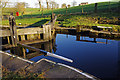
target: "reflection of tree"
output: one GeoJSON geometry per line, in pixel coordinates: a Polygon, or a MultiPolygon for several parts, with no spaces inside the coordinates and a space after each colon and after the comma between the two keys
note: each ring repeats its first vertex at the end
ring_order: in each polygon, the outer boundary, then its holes
{"type": "Polygon", "coordinates": [[[10,50],[11,53],[15,55],[22,56],[23,56],[23,54],[22,47],[18,46],[19,47],[12,47],[10,50]]]}
{"type": "Polygon", "coordinates": [[[54,54],[57,50],[57,45],[55,44],[54,43],[53,48],[54,54]]]}
{"type": "Polygon", "coordinates": [[[40,9],[39,11],[41,11],[41,0],[38,0],[40,9]]]}
{"type": "Polygon", "coordinates": [[[56,39],[56,35],[55,33],[54,38],[52,41],[53,45],[53,48],[54,54],[57,50],[56,39]]]}

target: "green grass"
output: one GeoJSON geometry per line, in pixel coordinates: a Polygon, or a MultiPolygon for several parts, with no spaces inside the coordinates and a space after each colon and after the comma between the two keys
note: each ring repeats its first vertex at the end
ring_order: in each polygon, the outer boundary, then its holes
{"type": "MultiPolygon", "coordinates": [[[[49,18],[25,18],[21,19],[16,19],[16,25],[20,25],[18,24],[21,23],[21,26],[41,26],[41,25],[46,23],[51,19],[49,18]]],[[[7,20],[2,20],[2,24],[5,25],[9,25],[9,21],[7,20]]]]}
{"type": "MultiPolygon", "coordinates": [[[[83,11],[89,13],[86,15],[80,15],[82,14],[76,15],[72,15],[66,16],[66,8],[54,9],[53,11],[56,15],[61,14],[65,15],[57,18],[59,19],[56,20],[60,21],[60,22],[63,26],[70,27],[74,27],[78,25],[95,26],[105,26],[112,27],[116,29],[118,29],[120,26],[119,24],[116,24],[116,22],[119,23],[118,20],[119,17],[120,19],[120,10],[119,12],[120,3],[118,2],[100,2],[99,4],[98,2],[98,6],[97,10],[98,9],[97,13],[94,13],[94,8],[95,4],[94,3],[92,4],[81,6],[77,6],[68,8],[67,10],[67,14],[71,13],[82,12],[82,7],[83,9],[83,11]],[[110,21],[114,24],[105,23],[104,22],[102,23],[98,23],[97,20],[99,18],[104,19],[101,21],[99,22],[105,21],[111,22],[110,21]],[[108,20],[103,20],[105,19],[106,19],[108,20]],[[112,22],[111,20],[112,17],[112,22]]],[[[26,25],[39,26],[42,24],[46,23],[46,22],[51,19],[49,18],[37,18],[35,17],[42,16],[42,10],[40,13],[39,8],[26,8],[25,14],[24,15],[22,19],[22,16],[16,17],[16,21],[17,25],[20,23],[22,23],[22,25],[26,25]],[[30,19],[27,19],[28,18],[30,19]]],[[[44,10],[43,13],[43,15],[51,15],[52,11],[53,10],[44,10]]],[[[8,20],[3,20],[3,25],[9,25],[8,20]]],[[[7,10],[6,12],[8,15],[9,11],[9,10],[7,10]]]]}
{"type": "MultiPolygon", "coordinates": [[[[109,2],[111,3],[107,2],[101,2],[99,3],[98,4],[98,13],[108,12],[109,14],[109,7],[113,12],[118,9],[119,11],[120,3],[118,2],[109,2]]],[[[71,7],[67,9],[67,13],[71,13],[82,12],[82,7],[83,9],[83,11],[86,12],[94,12],[94,8],[95,4],[94,3],[92,4],[81,6],[79,6],[71,7]]],[[[33,17],[37,16],[41,16],[42,15],[42,11],[39,11],[39,8],[26,8],[25,12],[24,17],[31,17],[32,14],[33,17]]],[[[56,14],[66,14],[66,8],[62,8],[58,9],[54,9],[53,12],[56,14]]],[[[6,15],[4,14],[9,15],[9,12],[13,9],[9,8],[7,8],[3,10],[3,15],[6,15]]],[[[43,13],[43,15],[51,15],[52,11],[53,10],[44,10],[43,13]]],[[[118,15],[113,15],[116,16],[120,16],[118,15]]],[[[102,16],[101,14],[100,16],[102,16]]],[[[105,16],[107,16],[106,14],[105,16]]],[[[21,16],[21,13],[20,14],[21,16]]]]}
{"type": "MultiPolygon", "coordinates": [[[[113,17],[112,19],[108,18],[107,19],[105,18],[100,18],[103,20],[99,21],[101,20],[98,20],[98,16],[94,17],[87,16],[77,15],[74,15],[70,16],[63,16],[58,18],[57,21],[60,22],[61,26],[66,27],[74,27],[82,25],[83,26],[89,26],[90,29],[92,26],[100,26],[113,27],[113,31],[116,31],[117,32],[118,28],[120,31],[120,25],[119,25],[114,24],[118,21],[118,18],[113,17]],[[109,22],[107,24],[103,22],[104,21],[105,21],[109,22]],[[108,24],[110,22],[113,24],[108,24]],[[103,23],[102,25],[102,21],[103,23]]],[[[120,20],[119,23],[120,24],[120,20]]]]}
{"type": "MultiPolygon", "coordinates": [[[[77,15],[71,15],[73,16],[68,17],[70,16],[63,16],[58,18],[57,20],[62,22],[60,23],[64,25],[62,26],[70,27],[79,25],[92,26],[105,26],[109,27],[118,26],[120,27],[119,25],[107,24],[100,24],[97,22],[98,20],[97,21],[98,17],[92,17],[77,15]]],[[[116,21],[115,20],[117,21],[117,18],[112,18],[112,21],[116,21]]],[[[107,20],[109,20],[108,18],[107,20]]]]}
{"type": "MultiPolygon", "coordinates": [[[[116,2],[112,2],[111,1],[109,5],[109,3],[110,2],[101,2],[102,3],[98,3],[98,10],[99,16],[104,17],[105,16],[109,16],[107,17],[113,16],[117,17],[120,15],[118,13],[114,13],[116,15],[111,15],[111,13],[109,13],[109,6],[110,5],[110,9],[113,10],[115,10],[113,12],[116,10],[117,10],[120,4],[120,3],[116,2]],[[103,15],[99,14],[105,12],[107,12],[107,14],[103,14],[101,14],[103,15]]],[[[89,12],[87,13],[92,12],[94,12],[94,4],[88,4],[90,5],[78,6],[72,7],[67,9],[67,13],[71,13],[82,12],[82,7],[84,12],[89,12]]],[[[38,9],[34,9],[30,8],[32,9],[26,9],[26,13],[28,13],[24,15],[24,17],[28,17],[31,16],[31,12],[33,17],[34,15],[34,17],[37,16],[41,16],[42,14],[42,10],[41,12],[37,10],[40,10],[38,9]]],[[[62,8],[58,9],[54,9],[53,11],[56,15],[59,14],[66,14],[66,9],[65,8],[62,8]]],[[[44,10],[43,13],[43,15],[51,15],[52,11],[53,10],[44,10]]]]}
{"type": "MultiPolygon", "coordinates": [[[[99,16],[104,17],[104,16],[107,17],[105,16],[109,17],[112,16],[119,17],[119,14],[114,12],[117,10],[118,9],[119,11],[120,3],[116,2],[109,2],[111,3],[107,2],[101,2],[99,3],[98,4],[98,10],[99,16]],[[111,11],[112,9],[112,14],[110,13],[109,12],[109,7],[111,11]],[[102,14],[102,15],[100,14],[104,12],[107,12],[107,14],[102,14]],[[114,16],[113,14],[114,13],[114,16]]],[[[82,7],[84,12],[89,12],[87,13],[92,12],[94,12],[94,8],[95,4],[94,3],[92,4],[81,6],[79,6],[71,7],[67,9],[67,13],[71,13],[82,12],[82,7]]],[[[42,11],[39,11],[39,8],[26,8],[25,12],[24,17],[27,17],[28,18],[32,16],[32,17],[41,16],[42,16],[42,11]]],[[[61,8],[59,9],[54,9],[53,11],[56,15],[59,14],[66,14],[66,8],[61,8]]],[[[3,10],[3,15],[9,15],[10,13],[9,12],[13,9],[9,8],[7,8],[3,10]]],[[[51,15],[52,11],[53,10],[43,10],[43,15],[51,15]]],[[[20,14],[21,16],[21,13],[20,14]]]]}

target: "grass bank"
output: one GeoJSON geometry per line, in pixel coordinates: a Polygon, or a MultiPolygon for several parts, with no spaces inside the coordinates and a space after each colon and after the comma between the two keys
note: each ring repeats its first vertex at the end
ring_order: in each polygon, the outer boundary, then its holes
{"type": "Polygon", "coordinates": [[[44,80],[42,79],[46,80],[43,76],[42,74],[32,73],[28,71],[23,70],[25,69],[22,70],[22,69],[18,71],[12,72],[14,71],[10,71],[4,67],[2,67],[2,80],[10,79],[14,80],[19,79],[37,79],[44,80]]]}
{"type": "MultiPolygon", "coordinates": [[[[21,19],[16,19],[16,25],[19,26],[32,26],[39,27],[43,24],[47,23],[50,19],[51,18],[25,18],[21,19]],[[21,23],[21,25],[18,24],[21,23]]],[[[2,25],[9,25],[9,21],[7,20],[2,20],[2,25]]]]}
{"type": "MultiPolygon", "coordinates": [[[[95,4],[91,4],[80,6],[71,7],[67,9],[67,14],[66,13],[66,8],[54,9],[53,12],[57,15],[61,14],[65,16],[62,16],[58,17],[57,21],[60,22],[58,23],[65,27],[74,27],[78,25],[93,26],[101,26],[112,27],[117,30],[120,28],[120,13],[119,9],[120,5],[120,2],[100,2],[99,4],[98,2],[97,13],[94,12],[94,8],[95,4]],[[80,14],[76,15],[68,15],[68,14],[73,13],[77,13],[77,12],[81,13],[82,11],[87,13],[87,15],[80,14]]],[[[37,18],[35,17],[39,17],[37,16],[42,17],[42,12],[43,14],[44,15],[51,15],[52,11],[53,10],[44,10],[43,13],[41,10],[40,12],[38,8],[26,8],[25,14],[24,14],[22,19],[22,16],[16,17],[16,20],[17,26],[20,22],[22,26],[26,25],[28,26],[30,25],[35,26],[39,26],[45,23],[49,20],[50,20],[50,16],[49,18],[37,18]]],[[[3,25],[9,25],[8,20],[3,20],[3,25]]]]}

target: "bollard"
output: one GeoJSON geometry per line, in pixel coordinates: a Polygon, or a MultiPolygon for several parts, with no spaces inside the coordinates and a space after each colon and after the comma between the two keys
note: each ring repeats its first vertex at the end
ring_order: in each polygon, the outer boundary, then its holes
{"type": "Polygon", "coordinates": [[[9,17],[9,19],[10,31],[12,43],[13,46],[17,46],[17,32],[16,27],[15,16],[14,18],[13,13],[11,13],[9,17]]]}
{"type": "Polygon", "coordinates": [[[67,5],[66,7],[66,16],[67,14],[67,5]]]}

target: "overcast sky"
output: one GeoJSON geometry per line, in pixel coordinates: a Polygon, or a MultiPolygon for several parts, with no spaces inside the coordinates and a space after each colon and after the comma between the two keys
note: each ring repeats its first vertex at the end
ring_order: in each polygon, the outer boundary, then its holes
{"type": "MultiPolygon", "coordinates": [[[[36,7],[35,3],[38,3],[38,0],[9,0],[9,2],[24,2],[28,3],[30,7],[36,7]]],[[[81,2],[85,2],[92,3],[99,2],[112,1],[110,0],[75,0],[76,1],[77,3],[77,5],[81,3],[81,2]]],[[[66,3],[67,5],[70,4],[71,6],[71,4],[74,0],[56,0],[52,0],[59,4],[60,8],[61,6],[61,4],[66,3]]],[[[43,3],[45,7],[46,5],[45,1],[47,0],[41,0],[43,3]]]]}

